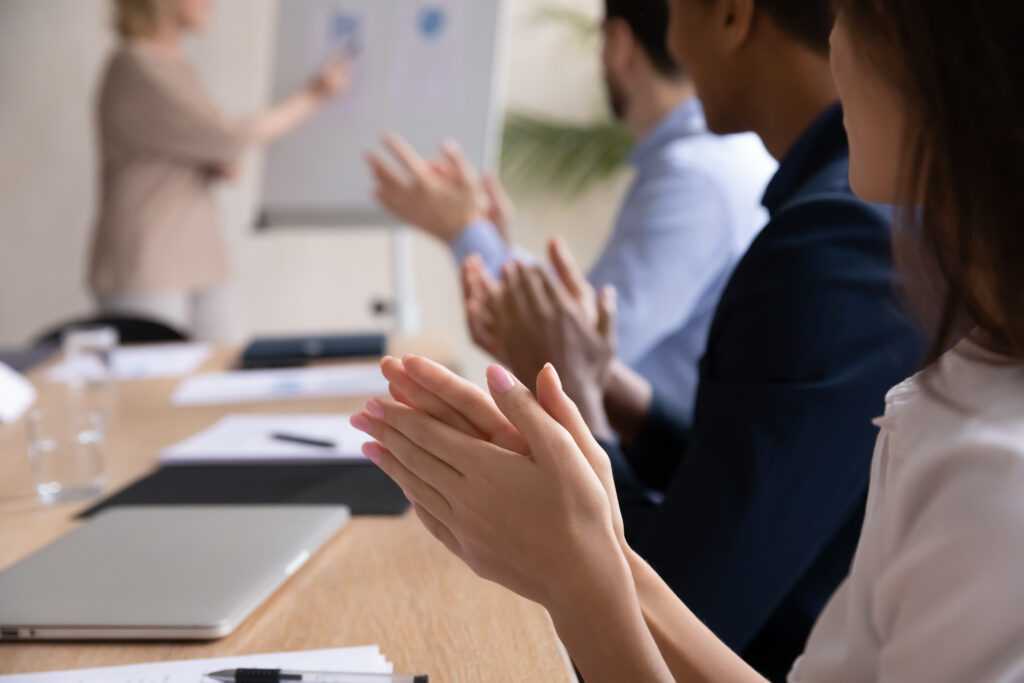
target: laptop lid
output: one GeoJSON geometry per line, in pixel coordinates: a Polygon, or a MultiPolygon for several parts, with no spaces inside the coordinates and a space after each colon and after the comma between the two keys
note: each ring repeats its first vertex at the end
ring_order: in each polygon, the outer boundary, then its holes
{"type": "Polygon", "coordinates": [[[349,509],[339,506],[234,506],[160,507],[113,508],[0,573],[0,639],[36,640],[95,639],[214,639],[228,635],[349,520],[349,509]]]}

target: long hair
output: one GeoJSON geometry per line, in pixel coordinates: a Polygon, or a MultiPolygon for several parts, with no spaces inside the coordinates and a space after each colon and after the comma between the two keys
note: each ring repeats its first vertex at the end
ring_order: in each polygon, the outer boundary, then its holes
{"type": "Polygon", "coordinates": [[[910,123],[905,143],[904,182],[899,199],[903,214],[895,238],[896,259],[905,276],[911,298],[921,311],[934,340],[930,360],[935,360],[961,336],[975,330],[980,344],[1013,360],[1024,361],[1024,75],[1024,50],[1020,49],[1024,26],[1024,3],[1013,1],[936,2],[932,0],[839,0],[843,20],[869,58],[899,88],[909,106],[910,123]]]}

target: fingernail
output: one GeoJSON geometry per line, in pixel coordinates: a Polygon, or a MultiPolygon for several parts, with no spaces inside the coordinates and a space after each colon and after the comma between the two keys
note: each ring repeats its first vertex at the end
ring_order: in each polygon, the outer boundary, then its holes
{"type": "Polygon", "coordinates": [[[545,369],[549,371],[555,379],[558,387],[560,390],[564,389],[559,375],[553,364],[549,362],[545,365],[545,369]]]}
{"type": "Polygon", "coordinates": [[[384,419],[384,406],[376,399],[371,399],[366,405],[366,412],[372,417],[376,419],[384,419]]]}
{"type": "Polygon", "coordinates": [[[504,368],[498,365],[493,365],[488,369],[487,374],[488,382],[492,390],[500,394],[506,393],[515,386],[515,380],[511,374],[504,368]]]}
{"type": "Polygon", "coordinates": [[[360,413],[353,416],[350,420],[350,424],[355,428],[360,431],[368,433],[371,428],[371,424],[368,418],[364,414],[360,413]]]}

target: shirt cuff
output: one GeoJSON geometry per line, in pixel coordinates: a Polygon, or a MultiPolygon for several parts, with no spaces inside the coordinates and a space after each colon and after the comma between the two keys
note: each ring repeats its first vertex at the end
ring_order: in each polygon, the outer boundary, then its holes
{"type": "Polygon", "coordinates": [[[666,490],[690,446],[691,432],[684,417],[673,410],[669,402],[655,389],[642,431],[623,453],[625,457],[632,467],[638,479],[646,486],[659,491],[666,490]]]}
{"type": "Polygon", "coordinates": [[[497,229],[491,222],[483,219],[478,219],[469,224],[451,244],[452,254],[460,266],[470,255],[477,254],[482,258],[489,272],[495,277],[500,277],[501,269],[510,258],[510,251],[497,229]]]}

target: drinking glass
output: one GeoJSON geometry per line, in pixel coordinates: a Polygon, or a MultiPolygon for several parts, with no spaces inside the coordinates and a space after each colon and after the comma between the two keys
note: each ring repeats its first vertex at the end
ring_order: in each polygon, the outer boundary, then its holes
{"type": "Polygon", "coordinates": [[[47,505],[85,500],[98,495],[103,491],[107,480],[106,466],[103,449],[105,442],[105,418],[96,408],[77,399],[75,390],[69,387],[62,400],[54,400],[38,406],[29,413],[26,421],[28,433],[28,456],[37,494],[40,500],[47,505]]]}

